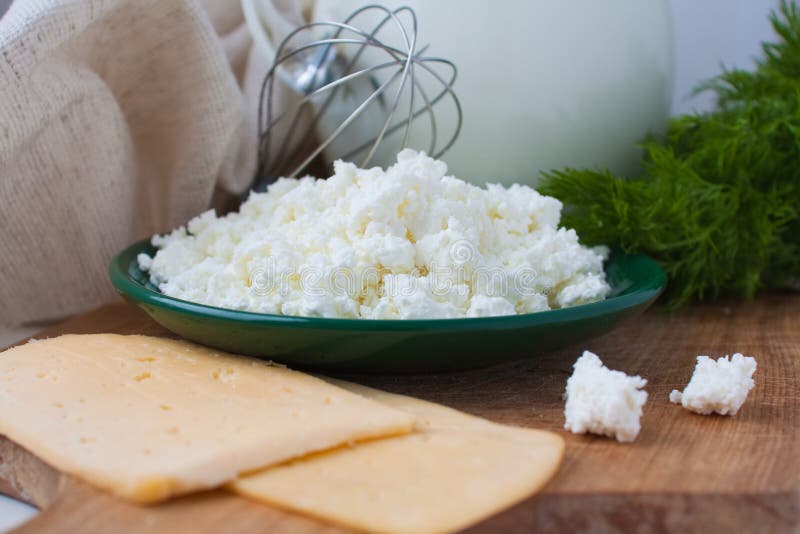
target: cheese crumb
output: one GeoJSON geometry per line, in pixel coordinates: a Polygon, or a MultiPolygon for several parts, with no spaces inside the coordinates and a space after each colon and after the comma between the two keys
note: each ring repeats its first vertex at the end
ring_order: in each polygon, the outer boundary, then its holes
{"type": "Polygon", "coordinates": [[[383,319],[452,318],[522,314],[603,300],[611,291],[602,268],[609,249],[582,247],[574,230],[559,227],[562,205],[558,200],[521,185],[477,187],[447,174],[447,165],[418,152],[404,149],[390,168],[359,169],[351,163],[335,162],[335,174],[327,180],[281,178],[264,193],[252,193],[238,211],[219,218],[210,210],[169,234],[151,239],[158,250],[154,257],[143,254],[138,257],[139,266],[162,292],[175,298],[226,308],[283,315],[383,319]]]}
{"type": "Polygon", "coordinates": [[[592,433],[615,438],[621,442],[632,442],[640,432],[640,418],[642,414],[642,408],[647,399],[647,392],[640,390],[647,384],[647,380],[637,376],[629,376],[622,372],[608,369],[596,354],[586,350],[574,365],[574,372],[567,382],[565,397],[565,423],[564,428],[574,433],[592,433]]]}
{"type": "Polygon", "coordinates": [[[730,360],[727,355],[715,361],[707,356],[698,356],[695,369],[689,383],[683,391],[673,390],[669,395],[670,402],[680,404],[687,409],[703,415],[714,413],[722,415],[735,415],[744,403],[750,390],[754,387],[755,383],[752,377],[756,369],[756,359],[736,352],[730,360]]]}

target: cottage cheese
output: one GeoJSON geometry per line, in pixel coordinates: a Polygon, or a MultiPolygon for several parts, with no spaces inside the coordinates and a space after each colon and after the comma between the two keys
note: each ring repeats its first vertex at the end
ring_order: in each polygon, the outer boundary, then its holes
{"type": "Polygon", "coordinates": [[[397,163],[385,171],[379,168],[364,169],[339,161],[330,179],[280,179],[264,193],[253,193],[238,212],[219,218],[210,210],[168,235],[153,237],[152,244],[159,249],[155,256],[140,255],[139,264],[163,293],[177,298],[226,308],[287,315],[389,319],[478,317],[526,313],[598,301],[610,292],[602,267],[608,249],[582,247],[574,230],[559,227],[561,202],[521,185],[506,188],[492,183],[483,189],[448,175],[445,163],[407,149],[398,154],[397,163]]]}
{"type": "Polygon", "coordinates": [[[698,356],[695,369],[689,383],[683,391],[673,390],[670,394],[670,401],[677,404],[681,404],[686,409],[705,415],[713,413],[724,415],[735,415],[744,403],[750,390],[754,387],[755,383],[752,377],[756,369],[756,359],[736,352],[730,360],[727,355],[715,361],[707,356],[698,356]]]}
{"type": "Polygon", "coordinates": [[[608,369],[596,354],[585,350],[583,354],[574,365],[574,372],[567,382],[566,393],[565,416],[566,420],[564,428],[574,433],[592,433],[615,438],[621,442],[632,442],[640,432],[640,418],[642,414],[642,408],[647,398],[647,393],[641,390],[648,381],[638,376],[629,376],[622,372],[608,369]]]}

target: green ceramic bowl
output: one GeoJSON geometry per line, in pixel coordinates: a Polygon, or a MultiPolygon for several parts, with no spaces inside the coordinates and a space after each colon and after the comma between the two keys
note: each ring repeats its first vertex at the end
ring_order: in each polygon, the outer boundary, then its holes
{"type": "Polygon", "coordinates": [[[147,241],[141,241],[126,249],[113,259],[109,268],[112,283],[123,296],[137,305],[163,326],[182,337],[231,352],[266,358],[298,368],[344,372],[399,373],[441,372],[473,368],[525,358],[584,341],[609,331],[622,321],[640,313],[652,303],[665,287],[665,274],[658,264],[647,256],[614,254],[606,265],[606,272],[613,289],[612,295],[604,301],[575,307],[522,315],[484,318],[417,320],[374,320],[281,316],[224,309],[190,302],[166,296],[150,283],[147,275],[139,270],[136,255],[143,252],[153,255],[155,251],[147,241]]]}

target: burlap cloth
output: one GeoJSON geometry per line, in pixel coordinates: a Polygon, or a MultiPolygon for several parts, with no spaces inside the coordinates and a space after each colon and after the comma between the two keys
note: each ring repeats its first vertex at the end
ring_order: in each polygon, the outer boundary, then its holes
{"type": "MultiPolygon", "coordinates": [[[[0,23],[0,327],[53,320],[100,305],[115,298],[105,270],[114,254],[133,241],[181,224],[208,207],[216,194],[238,194],[249,186],[255,165],[255,109],[259,84],[269,63],[254,50],[237,0],[130,0],[16,0],[0,23]]],[[[303,17],[300,4],[292,0],[263,0],[275,14],[269,30],[279,37],[303,17]]]]}

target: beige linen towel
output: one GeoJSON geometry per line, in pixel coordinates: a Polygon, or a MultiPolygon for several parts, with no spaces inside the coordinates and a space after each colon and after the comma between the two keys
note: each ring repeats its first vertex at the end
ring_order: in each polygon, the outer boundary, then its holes
{"type": "Polygon", "coordinates": [[[0,327],[54,319],[94,307],[115,298],[106,274],[107,264],[117,251],[136,240],[178,226],[208,207],[216,189],[238,194],[249,185],[255,164],[255,89],[268,65],[253,52],[238,0],[208,0],[206,7],[194,0],[17,0],[0,22],[0,276],[0,327]]]}

